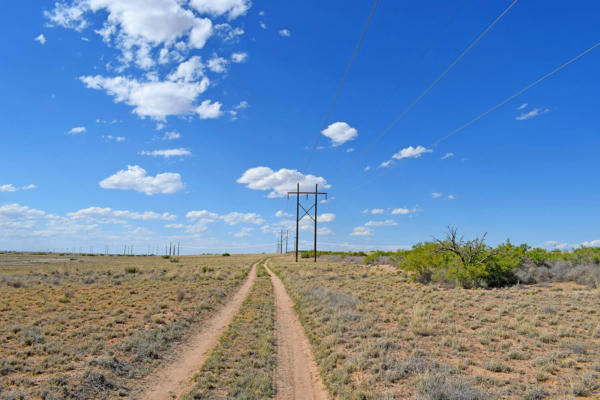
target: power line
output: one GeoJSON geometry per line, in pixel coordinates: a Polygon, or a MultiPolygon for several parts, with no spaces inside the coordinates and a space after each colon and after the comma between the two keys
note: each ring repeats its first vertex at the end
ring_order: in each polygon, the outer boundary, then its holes
{"type": "Polygon", "coordinates": [[[367,31],[367,29],[371,21],[378,3],[378,0],[375,0],[375,2],[366,24],[361,35],[345,73],[333,101],[325,118],[321,128],[317,134],[316,140],[309,155],[306,163],[302,171],[306,171],[311,161],[320,139],[321,131],[325,129],[334,108],[339,97],[351,67],[357,55],[359,49],[367,31]]]}
{"type": "MultiPolygon", "coordinates": [[[[525,87],[477,116],[468,122],[455,129],[446,135],[437,140],[427,147],[429,149],[435,147],[440,143],[457,134],[469,126],[478,121],[517,97],[546,80],[568,66],[600,46],[600,42],[597,43],[561,65],[525,87]]],[[[355,190],[361,187],[368,182],[373,180],[366,181],[362,184],[356,187],[355,190]]]]}
{"type": "Polygon", "coordinates": [[[340,172],[337,176],[338,177],[344,173],[359,159],[377,144],[385,135],[389,133],[394,126],[403,118],[447,75],[460,60],[466,56],[471,49],[498,23],[519,0],[515,0],[476,38],[438,77],[404,110],[403,110],[401,114],[370,144],[362,151],[355,156],[348,167],[340,172]]]}

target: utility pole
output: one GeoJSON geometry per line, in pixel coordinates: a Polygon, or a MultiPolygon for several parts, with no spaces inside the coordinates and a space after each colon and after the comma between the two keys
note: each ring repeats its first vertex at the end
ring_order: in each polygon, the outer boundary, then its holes
{"type": "Polygon", "coordinates": [[[318,192],[318,184],[315,184],[315,192],[300,192],[299,183],[297,183],[297,192],[288,192],[288,200],[290,195],[296,195],[297,201],[296,229],[296,262],[298,262],[298,250],[299,228],[299,223],[304,217],[308,215],[314,222],[314,262],[318,261],[317,260],[317,213],[318,195],[324,195],[327,200],[327,192],[318,192]],[[315,195],[314,205],[307,210],[300,204],[300,195],[307,195],[315,195]],[[299,216],[299,209],[301,208],[305,211],[302,217],[299,216]],[[314,208],[314,216],[310,214],[310,210],[314,208]]]}
{"type": "Polygon", "coordinates": [[[289,230],[286,230],[286,248],[285,252],[287,255],[288,251],[288,242],[289,230]]]}
{"type": "Polygon", "coordinates": [[[280,235],[280,240],[279,253],[283,253],[283,231],[281,228],[280,235]]]}

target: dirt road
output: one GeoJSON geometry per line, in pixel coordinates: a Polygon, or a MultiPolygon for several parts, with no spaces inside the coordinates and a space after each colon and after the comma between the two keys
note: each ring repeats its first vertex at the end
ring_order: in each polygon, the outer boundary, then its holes
{"type": "Polygon", "coordinates": [[[294,304],[280,279],[267,267],[267,271],[270,275],[274,286],[276,323],[275,328],[277,352],[277,359],[276,382],[277,392],[276,399],[317,400],[325,400],[329,397],[325,388],[312,352],[309,341],[294,309],[294,304]]]}
{"type": "Polygon", "coordinates": [[[243,302],[248,295],[256,278],[257,264],[253,265],[246,280],[238,291],[225,307],[207,321],[201,331],[194,335],[180,351],[180,355],[164,368],[147,378],[145,386],[138,398],[145,400],[163,400],[177,398],[192,388],[193,384],[192,376],[198,372],[213,348],[217,345],[220,338],[239,310],[243,302]]]}

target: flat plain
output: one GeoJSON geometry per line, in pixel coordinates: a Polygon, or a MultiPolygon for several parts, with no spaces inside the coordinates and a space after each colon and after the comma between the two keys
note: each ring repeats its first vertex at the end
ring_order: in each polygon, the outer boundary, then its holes
{"type": "Polygon", "coordinates": [[[558,283],[490,289],[465,289],[414,283],[405,275],[389,267],[371,267],[357,264],[303,260],[297,264],[289,257],[272,259],[272,268],[282,279],[295,303],[301,320],[309,337],[324,380],[331,394],[336,398],[393,399],[571,399],[583,396],[600,399],[600,290],[570,283],[558,283]]]}
{"type": "Polygon", "coordinates": [[[49,399],[76,398],[113,398],[134,396],[143,377],[176,355],[172,350],[228,300],[245,279],[252,264],[260,259],[259,255],[217,256],[190,256],[175,258],[165,258],[157,256],[106,256],[0,253],[0,398],[45,398],[49,399]]]}

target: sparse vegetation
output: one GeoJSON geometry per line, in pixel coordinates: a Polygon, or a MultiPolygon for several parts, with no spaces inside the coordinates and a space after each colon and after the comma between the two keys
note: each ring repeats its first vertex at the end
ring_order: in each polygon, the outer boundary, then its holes
{"type": "Polygon", "coordinates": [[[53,399],[120,398],[132,396],[141,378],[168,359],[171,349],[218,309],[245,279],[252,263],[258,260],[260,256],[232,256],[226,262],[219,256],[197,256],[181,257],[177,266],[160,257],[122,257],[114,256],[77,258],[48,254],[41,255],[6,253],[0,257],[0,308],[0,398],[40,398],[53,399]]]}
{"type": "Polygon", "coordinates": [[[197,376],[195,388],[183,399],[233,398],[238,399],[269,399],[273,397],[275,390],[273,377],[275,365],[274,310],[273,288],[269,277],[264,268],[260,265],[256,282],[249,296],[244,303],[240,311],[222,337],[219,344],[212,353],[197,376]]]}
{"type": "MultiPolygon", "coordinates": [[[[596,396],[600,379],[595,368],[599,368],[600,347],[594,333],[598,328],[597,318],[600,293],[595,289],[570,283],[553,283],[540,286],[511,286],[492,289],[475,288],[463,289],[449,285],[433,271],[431,283],[424,285],[413,282],[414,272],[395,272],[368,266],[320,260],[315,264],[308,260],[297,264],[285,258],[272,259],[273,269],[282,279],[295,302],[326,384],[334,398],[347,399],[363,398],[440,399],[505,399],[570,398],[588,393],[596,396]]],[[[428,256],[432,255],[442,260],[448,255],[443,252],[428,251],[428,256]]]]}

